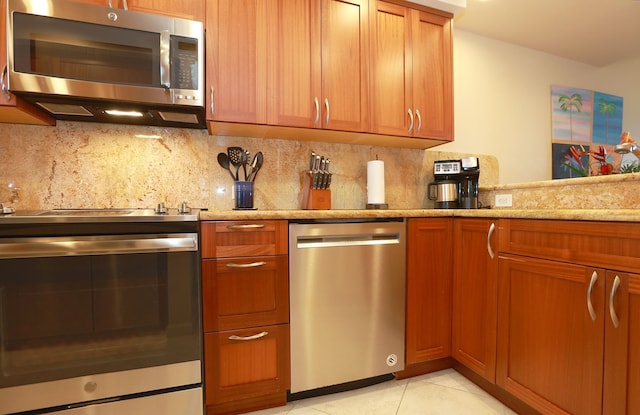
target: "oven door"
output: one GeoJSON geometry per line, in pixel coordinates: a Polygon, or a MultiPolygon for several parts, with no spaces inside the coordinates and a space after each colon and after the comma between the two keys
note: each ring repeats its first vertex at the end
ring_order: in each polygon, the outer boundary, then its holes
{"type": "Polygon", "coordinates": [[[60,406],[177,388],[186,388],[201,384],[201,343],[199,263],[197,249],[197,233],[187,234],[96,236],[0,239],[0,414],[60,406]]]}

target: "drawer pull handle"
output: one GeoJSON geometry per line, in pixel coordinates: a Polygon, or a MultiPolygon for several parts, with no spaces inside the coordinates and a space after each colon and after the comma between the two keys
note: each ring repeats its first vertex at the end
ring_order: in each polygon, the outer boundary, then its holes
{"type": "Polygon", "coordinates": [[[496,228],[494,223],[491,223],[487,236],[487,250],[489,255],[491,259],[494,259],[495,254],[491,246],[491,237],[493,234],[496,228]]]}
{"type": "Polygon", "coordinates": [[[598,278],[598,275],[596,271],[594,271],[591,277],[591,278],[587,292],[587,305],[589,314],[593,322],[594,321],[595,321],[597,316],[592,303],[591,298],[592,291],[598,278]]]}
{"type": "Polygon", "coordinates": [[[227,228],[231,230],[248,229],[254,229],[263,228],[266,226],[263,224],[244,224],[242,225],[228,225],[227,228]]]}
{"type": "Polygon", "coordinates": [[[610,315],[614,328],[618,328],[620,323],[619,319],[615,310],[614,299],[621,282],[620,278],[616,275],[611,289],[609,301],[609,309],[610,315]]]}
{"type": "Polygon", "coordinates": [[[247,268],[258,267],[263,266],[267,264],[265,261],[260,261],[258,262],[248,263],[244,264],[228,263],[225,265],[229,268],[247,268]]]}
{"type": "Polygon", "coordinates": [[[244,341],[254,340],[259,339],[268,335],[269,334],[266,330],[262,332],[251,336],[242,336],[232,335],[228,337],[229,340],[244,341]]]}

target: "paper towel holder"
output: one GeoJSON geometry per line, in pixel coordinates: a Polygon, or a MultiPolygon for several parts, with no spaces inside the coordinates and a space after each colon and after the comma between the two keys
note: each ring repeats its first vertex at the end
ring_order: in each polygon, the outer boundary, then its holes
{"type": "Polygon", "coordinates": [[[372,204],[368,203],[366,206],[366,209],[378,209],[383,210],[388,209],[388,205],[387,203],[381,204],[372,204]]]}

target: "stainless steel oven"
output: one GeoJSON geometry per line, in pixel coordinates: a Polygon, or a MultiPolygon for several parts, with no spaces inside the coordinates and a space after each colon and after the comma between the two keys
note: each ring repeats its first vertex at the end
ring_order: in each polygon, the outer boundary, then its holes
{"type": "Polygon", "coordinates": [[[25,214],[20,212],[0,218],[0,414],[27,412],[34,413],[121,415],[202,414],[202,369],[200,291],[197,215],[154,215],[153,211],[131,210],[103,211],[55,211],[25,214]]]}

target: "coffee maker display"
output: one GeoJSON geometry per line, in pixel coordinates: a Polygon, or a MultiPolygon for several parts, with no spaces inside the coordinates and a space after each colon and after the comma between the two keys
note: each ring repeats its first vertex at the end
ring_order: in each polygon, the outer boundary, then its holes
{"type": "Polygon", "coordinates": [[[440,160],[434,162],[434,181],[428,185],[428,198],[434,201],[434,207],[437,209],[453,209],[459,207],[458,199],[459,197],[459,175],[462,169],[460,160],[440,160]]]}
{"type": "Polygon", "coordinates": [[[437,209],[454,209],[458,208],[469,209],[474,209],[478,208],[478,199],[479,161],[477,157],[469,157],[458,160],[439,160],[434,162],[434,182],[430,183],[428,187],[428,198],[434,201],[434,207],[437,209]]]}

